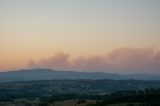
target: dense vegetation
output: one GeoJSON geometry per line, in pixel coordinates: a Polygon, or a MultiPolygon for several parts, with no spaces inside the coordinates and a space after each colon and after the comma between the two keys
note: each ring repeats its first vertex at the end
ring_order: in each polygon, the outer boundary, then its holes
{"type": "MultiPolygon", "coordinates": [[[[160,81],[148,81],[128,80],[50,80],[46,81],[37,81],[19,82],[1,83],[0,86],[0,104],[1,102],[12,103],[27,103],[29,102],[30,104],[35,103],[40,105],[47,106],[47,104],[56,104],[57,102],[71,100],[73,100],[68,103],[76,104],[81,104],[86,103],[86,106],[104,106],[112,104],[122,104],[122,106],[155,106],[153,105],[158,106],[160,105],[160,81]],[[93,101],[88,101],[91,100],[93,101]]],[[[59,105],[54,105],[57,106],[59,105]]]]}
{"type": "Polygon", "coordinates": [[[120,91],[112,93],[113,94],[103,96],[102,99],[104,101],[98,102],[95,104],[89,106],[103,106],[111,104],[117,104],[128,103],[128,106],[135,106],[132,104],[140,104],[137,106],[141,105],[139,106],[160,106],[160,89],[144,89],[146,90],[130,91],[120,91]]]}

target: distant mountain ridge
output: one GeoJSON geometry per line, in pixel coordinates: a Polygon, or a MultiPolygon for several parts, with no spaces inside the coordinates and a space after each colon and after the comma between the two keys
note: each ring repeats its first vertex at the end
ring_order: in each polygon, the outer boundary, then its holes
{"type": "Polygon", "coordinates": [[[0,72],[0,82],[8,82],[23,81],[40,80],[46,80],[63,79],[106,79],[123,80],[127,80],[131,79],[140,80],[160,80],[160,75],[152,74],[116,74],[100,72],[84,72],[66,71],[58,71],[50,69],[28,69],[24,70],[21,70],[5,72],[0,72]]]}

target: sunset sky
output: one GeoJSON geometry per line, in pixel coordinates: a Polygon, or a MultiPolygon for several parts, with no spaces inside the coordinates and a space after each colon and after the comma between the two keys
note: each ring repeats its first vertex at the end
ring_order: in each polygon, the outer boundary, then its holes
{"type": "Polygon", "coordinates": [[[98,71],[118,73],[160,73],[160,0],[0,0],[0,71],[5,71],[28,68],[48,68],[62,70],[91,71],[98,71]]]}

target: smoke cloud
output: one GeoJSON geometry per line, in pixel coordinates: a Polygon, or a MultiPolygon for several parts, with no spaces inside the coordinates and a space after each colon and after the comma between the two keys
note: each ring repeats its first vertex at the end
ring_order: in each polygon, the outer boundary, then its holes
{"type": "Polygon", "coordinates": [[[99,71],[117,73],[160,73],[160,51],[154,51],[153,49],[147,48],[118,48],[107,54],[103,56],[99,55],[100,56],[86,57],[81,57],[74,59],[70,59],[70,58],[69,54],[61,53],[57,53],[51,57],[46,59],[43,59],[36,61],[33,60],[28,63],[29,68],[48,68],[62,70],[69,70],[88,71],[99,71]]]}

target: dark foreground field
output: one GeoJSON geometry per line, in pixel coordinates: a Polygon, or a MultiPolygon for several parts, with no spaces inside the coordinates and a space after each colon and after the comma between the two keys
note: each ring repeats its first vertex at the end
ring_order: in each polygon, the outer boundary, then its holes
{"type": "Polygon", "coordinates": [[[160,106],[160,81],[151,81],[129,80],[46,80],[44,81],[36,81],[16,82],[0,83],[0,106],[160,106]]]}

